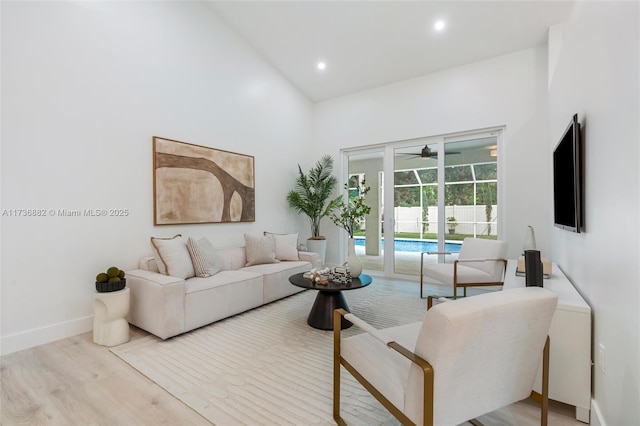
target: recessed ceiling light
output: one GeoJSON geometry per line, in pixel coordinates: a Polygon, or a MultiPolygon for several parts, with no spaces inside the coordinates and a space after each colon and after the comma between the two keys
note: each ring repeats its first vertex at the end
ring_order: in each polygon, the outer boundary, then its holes
{"type": "Polygon", "coordinates": [[[326,63],[322,61],[319,61],[317,64],[317,68],[320,70],[325,70],[326,68],[326,63]]]}
{"type": "Polygon", "coordinates": [[[435,22],[434,27],[436,31],[442,31],[445,27],[446,25],[444,20],[439,20],[435,22]]]}

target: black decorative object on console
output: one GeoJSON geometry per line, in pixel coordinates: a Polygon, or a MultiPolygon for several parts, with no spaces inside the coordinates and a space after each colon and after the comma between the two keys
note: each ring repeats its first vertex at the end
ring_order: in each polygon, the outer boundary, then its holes
{"type": "Polygon", "coordinates": [[[543,287],[543,265],[541,260],[540,251],[536,250],[526,250],[524,254],[525,260],[525,282],[527,287],[534,286],[543,287]]]}

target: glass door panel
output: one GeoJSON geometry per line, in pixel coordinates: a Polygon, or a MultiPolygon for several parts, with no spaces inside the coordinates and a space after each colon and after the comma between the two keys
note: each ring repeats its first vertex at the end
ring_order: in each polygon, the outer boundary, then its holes
{"type": "MultiPolygon", "coordinates": [[[[419,275],[421,252],[438,251],[438,164],[437,155],[439,143],[422,143],[418,145],[394,149],[394,230],[393,236],[394,246],[394,274],[419,275]]],[[[425,262],[437,262],[437,255],[425,255],[425,262]]]]}
{"type": "Polygon", "coordinates": [[[497,199],[497,136],[482,137],[450,142],[445,141],[446,154],[445,158],[444,183],[445,196],[444,207],[447,226],[446,241],[453,247],[458,248],[464,238],[468,237],[497,239],[497,214],[498,210],[497,199]]]}
{"type": "Polygon", "coordinates": [[[383,216],[382,190],[383,186],[383,166],[384,150],[369,150],[365,153],[347,154],[347,184],[350,197],[358,197],[365,186],[372,188],[365,196],[365,203],[371,207],[371,211],[354,231],[356,253],[363,264],[363,270],[383,272],[383,254],[382,238],[383,228],[382,224],[383,216]]]}

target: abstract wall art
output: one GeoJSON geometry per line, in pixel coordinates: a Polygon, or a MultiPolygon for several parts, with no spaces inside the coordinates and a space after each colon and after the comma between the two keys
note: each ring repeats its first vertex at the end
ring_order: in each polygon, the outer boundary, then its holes
{"type": "Polygon", "coordinates": [[[154,217],[154,225],[192,224],[234,222],[255,222],[255,157],[154,136],[153,141],[154,217]]]}

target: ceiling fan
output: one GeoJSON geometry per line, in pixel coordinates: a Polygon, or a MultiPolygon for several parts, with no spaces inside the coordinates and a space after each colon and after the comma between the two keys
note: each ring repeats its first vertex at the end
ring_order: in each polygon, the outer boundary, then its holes
{"type": "MultiPolygon", "coordinates": [[[[419,153],[402,153],[405,155],[409,155],[413,157],[411,158],[429,158],[436,159],[438,155],[438,153],[431,150],[428,145],[425,145],[421,150],[419,153]]],[[[446,154],[460,154],[460,152],[446,152],[446,154]]]]}

